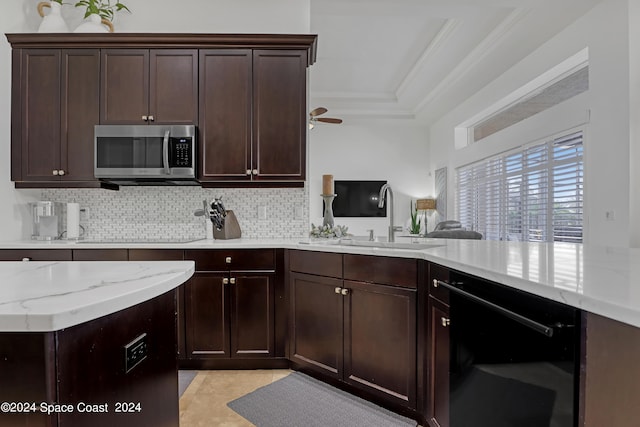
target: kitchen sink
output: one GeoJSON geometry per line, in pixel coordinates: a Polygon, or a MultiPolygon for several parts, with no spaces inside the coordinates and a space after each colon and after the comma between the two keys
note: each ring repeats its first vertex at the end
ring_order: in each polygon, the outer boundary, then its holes
{"type": "Polygon", "coordinates": [[[348,239],[340,239],[338,244],[348,246],[373,247],[395,249],[408,249],[419,250],[437,247],[444,246],[442,243],[430,242],[397,242],[375,241],[348,239]]]}

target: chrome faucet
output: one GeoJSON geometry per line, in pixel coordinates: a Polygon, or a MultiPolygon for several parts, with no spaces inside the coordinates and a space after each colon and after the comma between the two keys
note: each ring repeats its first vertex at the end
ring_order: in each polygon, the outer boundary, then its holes
{"type": "Polygon", "coordinates": [[[378,208],[383,208],[385,203],[385,193],[388,193],[389,226],[388,231],[388,242],[394,242],[395,240],[394,232],[396,231],[394,226],[393,203],[393,193],[391,188],[388,184],[384,184],[381,188],[379,193],[378,204],[378,208]]]}

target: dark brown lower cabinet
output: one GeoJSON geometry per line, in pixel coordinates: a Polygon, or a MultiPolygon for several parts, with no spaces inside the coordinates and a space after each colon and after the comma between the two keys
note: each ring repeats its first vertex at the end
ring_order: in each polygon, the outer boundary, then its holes
{"type": "Polygon", "coordinates": [[[104,427],[117,425],[122,427],[143,426],[174,427],[179,426],[177,363],[171,352],[175,344],[174,315],[175,298],[173,292],[168,292],[153,299],[82,324],[51,332],[0,332],[0,402],[15,402],[19,405],[33,404],[35,409],[28,412],[0,413],[0,426],[23,427],[82,427],[87,426],[104,427]],[[147,356],[129,370],[125,371],[124,347],[144,334],[146,339],[147,356]],[[52,411],[51,415],[41,412],[43,402],[45,405],[64,405],[65,410],[51,406],[43,407],[52,411]]]}
{"type": "Polygon", "coordinates": [[[275,356],[274,319],[274,291],[275,273],[255,272],[231,272],[197,273],[185,287],[186,336],[186,352],[189,359],[267,358],[275,356]]]}
{"type": "Polygon", "coordinates": [[[416,290],[345,280],[343,288],[347,290],[344,311],[344,381],[386,400],[393,401],[407,407],[416,408],[416,290]]]}
{"type": "Polygon", "coordinates": [[[450,322],[449,291],[441,286],[434,286],[434,280],[448,282],[450,278],[450,271],[446,268],[436,264],[428,263],[428,279],[427,283],[428,293],[426,300],[426,321],[427,325],[425,339],[426,351],[425,358],[426,372],[423,408],[425,421],[431,427],[449,427],[449,386],[450,322]]]}
{"type": "Polygon", "coordinates": [[[291,324],[290,331],[290,359],[296,363],[336,379],[341,379],[343,374],[343,313],[344,299],[340,293],[343,283],[342,279],[298,273],[290,273],[291,324]]]}
{"type": "Polygon", "coordinates": [[[291,321],[290,340],[290,358],[296,364],[344,382],[367,394],[403,407],[416,408],[416,290],[292,272],[290,276],[291,321]]]}
{"type": "Polygon", "coordinates": [[[427,396],[426,409],[426,421],[430,427],[449,427],[449,343],[450,339],[448,322],[449,316],[449,306],[432,297],[428,297],[428,305],[427,310],[428,318],[427,351],[428,359],[426,396],[427,396]]]}

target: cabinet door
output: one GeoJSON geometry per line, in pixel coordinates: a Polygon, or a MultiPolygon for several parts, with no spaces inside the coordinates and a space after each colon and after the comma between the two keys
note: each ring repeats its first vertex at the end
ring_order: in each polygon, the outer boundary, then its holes
{"type": "Polygon", "coordinates": [[[64,172],[58,177],[63,181],[95,181],[94,172],[94,125],[99,124],[100,86],[100,60],[99,49],[71,49],[62,51],[61,119],[60,152],[60,162],[59,169],[64,172]]]}
{"type": "Polygon", "coordinates": [[[343,343],[342,339],[343,313],[343,305],[344,297],[338,292],[342,287],[342,280],[291,272],[290,277],[291,328],[290,335],[290,360],[305,367],[318,371],[337,379],[342,379],[343,363],[343,343]]]}
{"type": "Polygon", "coordinates": [[[228,279],[228,273],[196,273],[185,286],[186,340],[187,357],[191,359],[214,358],[228,358],[230,354],[230,347],[228,315],[229,300],[228,287],[222,280],[228,279]]]}
{"type": "Polygon", "coordinates": [[[20,90],[22,102],[21,109],[21,181],[58,181],[58,171],[60,163],[60,71],[61,51],[57,49],[26,49],[22,51],[21,64],[21,77],[20,90]]]}
{"type": "Polygon", "coordinates": [[[426,398],[426,418],[430,427],[449,427],[449,377],[450,329],[448,325],[449,313],[449,307],[433,297],[428,297],[428,304],[427,309],[428,321],[427,368],[428,385],[425,392],[426,398]]]}
{"type": "Polygon", "coordinates": [[[246,358],[261,357],[272,357],[274,353],[274,285],[275,274],[231,272],[229,285],[231,297],[230,317],[231,339],[231,357],[242,357],[246,358]]]}
{"type": "Polygon", "coordinates": [[[344,380],[356,387],[377,395],[388,401],[394,401],[406,407],[415,408],[416,402],[416,290],[360,282],[344,281],[344,286],[348,291],[344,311],[344,380]]]}
{"type": "Polygon", "coordinates": [[[150,64],[149,69],[150,73],[149,106],[148,115],[150,116],[149,123],[164,124],[174,124],[191,125],[197,123],[198,115],[198,50],[181,49],[171,50],[150,50],[150,64]]]}
{"type": "Polygon", "coordinates": [[[148,116],[149,94],[149,51],[145,49],[103,49],[101,55],[101,97],[100,124],[145,124],[148,122],[142,118],[148,116]]]}
{"type": "Polygon", "coordinates": [[[253,114],[253,168],[258,173],[252,178],[256,180],[305,180],[307,119],[306,108],[306,51],[290,50],[253,50],[253,97],[254,101],[253,114]]]}
{"type": "Polygon", "coordinates": [[[252,177],[246,172],[251,170],[251,117],[252,95],[251,50],[200,50],[199,71],[200,88],[199,117],[200,180],[205,181],[228,180],[248,180],[252,177]]]}

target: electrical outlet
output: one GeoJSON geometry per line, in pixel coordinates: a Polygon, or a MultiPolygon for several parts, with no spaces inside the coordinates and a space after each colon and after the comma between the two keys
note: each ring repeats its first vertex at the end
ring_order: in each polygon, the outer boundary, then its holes
{"type": "Polygon", "coordinates": [[[303,219],[303,207],[298,205],[297,204],[294,208],[294,218],[295,220],[299,220],[303,219]]]}
{"type": "Polygon", "coordinates": [[[147,342],[147,334],[143,333],[135,339],[129,343],[124,346],[125,358],[125,373],[129,372],[136,366],[142,362],[147,356],[148,347],[147,342]]]}
{"type": "Polygon", "coordinates": [[[88,222],[90,218],[89,208],[87,207],[81,207],[80,210],[79,221],[82,222],[88,222]]]}

